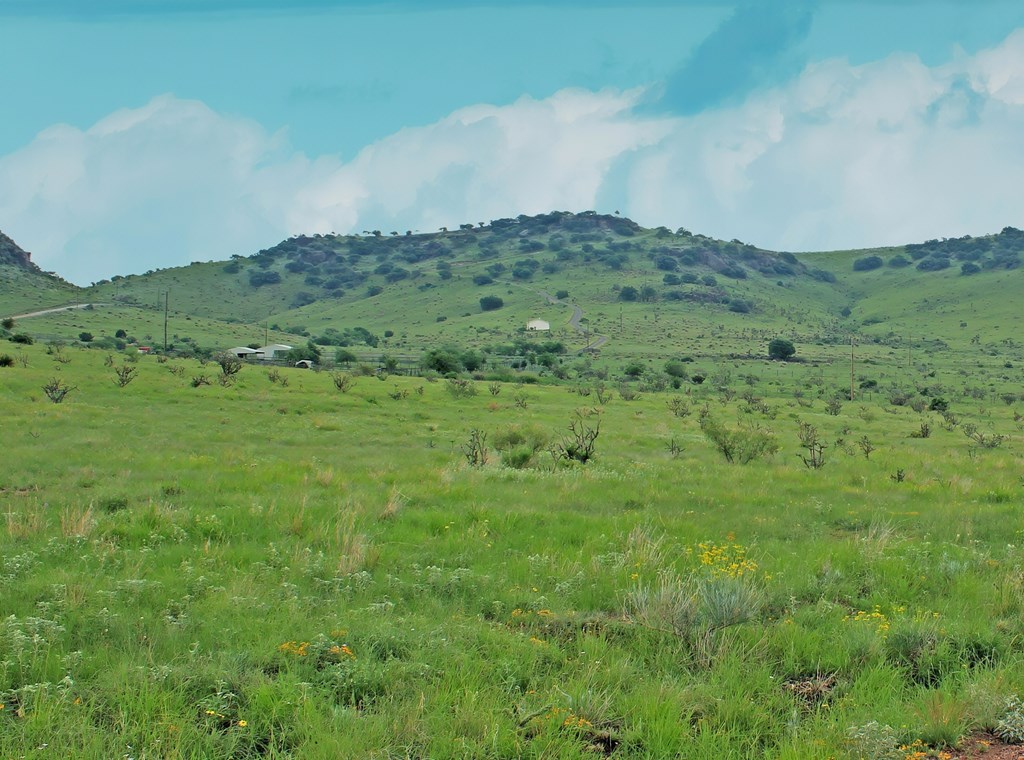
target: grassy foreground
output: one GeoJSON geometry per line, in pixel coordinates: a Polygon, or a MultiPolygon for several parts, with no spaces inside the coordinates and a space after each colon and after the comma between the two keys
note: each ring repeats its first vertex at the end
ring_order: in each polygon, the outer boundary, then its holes
{"type": "Polygon", "coordinates": [[[216,383],[217,365],[143,357],[125,388],[99,351],[68,349],[63,364],[33,345],[0,371],[0,409],[5,443],[0,479],[0,757],[163,758],[515,757],[868,758],[935,757],[973,731],[1006,723],[1005,699],[1024,690],[1020,417],[992,391],[967,392],[951,380],[941,389],[948,413],[892,405],[884,392],[825,411],[834,386],[797,366],[759,376],[756,367],[679,391],[600,399],[589,387],[472,384],[475,396],[443,380],[360,377],[343,393],[326,373],[245,367],[228,387],[216,383]],[[778,452],[743,464],[727,462],[702,430],[702,423],[747,445],[763,437],[778,452]],[[599,428],[592,461],[568,465],[546,450],[570,435],[599,428]],[[821,469],[804,467],[799,423],[814,426],[827,445],[821,469]],[[473,429],[486,434],[487,463],[472,467],[465,454],[473,429]],[[55,378],[74,388],[60,405],[50,403],[41,387],[55,378]],[[201,373],[215,382],[191,387],[201,373]]]}

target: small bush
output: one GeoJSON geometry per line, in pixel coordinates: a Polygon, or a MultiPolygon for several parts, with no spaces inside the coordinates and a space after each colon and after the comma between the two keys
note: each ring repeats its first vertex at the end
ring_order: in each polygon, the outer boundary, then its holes
{"type": "Polygon", "coordinates": [[[477,387],[470,381],[463,378],[451,378],[446,381],[446,389],[451,396],[456,399],[462,399],[471,397],[477,395],[477,387]]]}
{"type": "Polygon", "coordinates": [[[725,458],[730,463],[746,464],[756,459],[773,455],[778,451],[779,445],[770,431],[755,427],[744,429],[728,429],[707,415],[702,415],[700,426],[705,436],[725,458]]]}
{"type": "Polygon", "coordinates": [[[14,358],[7,354],[0,354],[0,367],[10,367],[14,365],[14,358]]]}
{"type": "Polygon", "coordinates": [[[1004,741],[1017,744],[1024,743],[1024,705],[1017,696],[1013,695],[1007,699],[1004,712],[996,727],[994,733],[1004,741]]]}
{"type": "Polygon", "coordinates": [[[9,340],[13,343],[25,345],[32,345],[34,341],[32,337],[26,334],[22,333],[18,333],[11,336],[9,340]]]}
{"type": "Polygon", "coordinates": [[[558,452],[566,461],[575,461],[584,464],[593,458],[595,451],[596,440],[600,432],[600,419],[593,426],[587,422],[583,414],[577,409],[569,426],[569,435],[563,438],[558,448],[558,452]]]}
{"type": "Polygon", "coordinates": [[[219,352],[212,357],[216,363],[220,366],[224,377],[230,377],[239,373],[242,367],[242,360],[235,355],[228,352],[219,352]]]}
{"type": "Polygon", "coordinates": [[[884,263],[880,256],[867,256],[855,260],[853,264],[853,270],[858,272],[869,271],[882,267],[884,263]]]}
{"type": "Polygon", "coordinates": [[[137,367],[129,364],[125,364],[114,368],[115,374],[114,382],[120,387],[124,387],[131,383],[135,378],[138,371],[137,367]]]}
{"type": "Polygon", "coordinates": [[[55,404],[61,403],[69,393],[76,388],[69,386],[58,378],[53,378],[47,384],[43,386],[43,390],[49,400],[55,404]]]}
{"type": "Polygon", "coordinates": [[[469,465],[475,467],[482,467],[488,462],[487,434],[483,431],[474,428],[470,432],[468,440],[462,447],[462,451],[469,465]]]}

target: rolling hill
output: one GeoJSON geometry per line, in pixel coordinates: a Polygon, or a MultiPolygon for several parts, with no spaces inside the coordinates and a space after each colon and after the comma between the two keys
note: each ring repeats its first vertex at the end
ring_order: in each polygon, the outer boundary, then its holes
{"type": "Polygon", "coordinates": [[[659,362],[670,356],[705,358],[761,356],[770,337],[784,335],[797,341],[805,358],[830,358],[853,337],[879,360],[902,353],[973,350],[1012,341],[1022,331],[1013,298],[1022,285],[1019,266],[1024,234],[1010,227],[995,235],[929,242],[886,249],[797,254],[770,251],[736,240],[723,242],[683,229],[645,228],[617,215],[553,212],[422,234],[370,231],[362,235],[298,235],[250,256],[119,277],[80,290],[40,271],[5,237],[11,252],[0,260],[12,276],[0,289],[0,314],[55,305],[77,299],[94,304],[92,310],[39,316],[21,326],[43,337],[73,339],[82,331],[106,337],[121,329],[159,343],[166,299],[173,345],[209,348],[271,340],[349,347],[365,353],[415,357],[445,343],[502,353],[521,351],[527,340],[560,342],[568,354],[598,344],[603,360],[659,362]],[[535,317],[551,323],[549,335],[528,335],[524,325],[535,317]],[[487,297],[500,308],[484,309],[480,300],[487,297]]]}

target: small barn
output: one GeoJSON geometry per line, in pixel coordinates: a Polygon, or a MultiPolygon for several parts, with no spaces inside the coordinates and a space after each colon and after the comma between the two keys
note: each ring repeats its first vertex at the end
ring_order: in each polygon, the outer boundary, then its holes
{"type": "Polygon", "coordinates": [[[252,360],[261,358],[261,351],[245,346],[239,346],[228,350],[229,353],[241,359],[252,360]]]}
{"type": "Polygon", "coordinates": [[[271,344],[257,350],[262,353],[264,359],[269,360],[275,359],[275,354],[285,354],[293,349],[293,347],[285,344],[271,344]]]}
{"type": "Polygon", "coordinates": [[[550,324],[546,321],[539,319],[532,319],[527,324],[527,331],[550,331],[550,324]]]}

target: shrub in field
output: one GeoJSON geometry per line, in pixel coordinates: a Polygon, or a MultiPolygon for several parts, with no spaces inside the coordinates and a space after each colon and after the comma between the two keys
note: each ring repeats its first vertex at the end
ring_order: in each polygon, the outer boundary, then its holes
{"type": "Polygon", "coordinates": [[[725,458],[730,463],[746,464],[758,458],[771,456],[778,451],[779,445],[770,431],[754,426],[743,429],[728,429],[708,415],[702,415],[700,422],[701,429],[705,436],[725,458]]]}
{"type": "Polygon", "coordinates": [[[47,384],[43,386],[43,390],[49,400],[55,404],[61,403],[69,393],[76,388],[68,385],[57,378],[52,378],[47,384]]]}
{"type": "Polygon", "coordinates": [[[115,375],[114,382],[120,387],[124,387],[131,383],[135,378],[139,368],[128,364],[118,367],[114,367],[115,375]]]}
{"type": "Polygon", "coordinates": [[[962,427],[965,436],[982,448],[999,448],[1007,436],[993,433],[986,433],[977,429],[977,426],[972,423],[965,423],[962,427]]]}
{"type": "Polygon", "coordinates": [[[675,417],[684,418],[690,414],[690,407],[686,400],[679,396],[673,396],[667,403],[668,409],[675,417]]]}
{"type": "Polygon", "coordinates": [[[800,455],[806,467],[810,469],[820,469],[824,464],[824,450],[828,445],[820,440],[817,428],[809,423],[800,422],[798,435],[802,449],[806,452],[800,455]]]}
{"type": "Polygon", "coordinates": [[[220,366],[224,377],[230,377],[239,373],[242,367],[242,360],[238,357],[228,352],[218,352],[214,357],[214,361],[220,366]]]}
{"type": "Polygon", "coordinates": [[[470,431],[469,439],[462,447],[462,451],[470,466],[479,467],[486,464],[489,457],[487,443],[487,433],[475,428],[470,431]]]}
{"type": "Polygon", "coordinates": [[[14,365],[14,358],[7,354],[0,354],[0,367],[10,367],[14,365]]]}
{"type": "Polygon", "coordinates": [[[446,389],[451,396],[456,399],[462,399],[471,397],[477,394],[476,386],[469,380],[462,378],[451,378],[446,381],[446,389]]]}
{"type": "Polygon", "coordinates": [[[850,757],[867,760],[904,760],[906,752],[901,749],[901,744],[899,735],[895,729],[888,725],[880,724],[876,721],[872,721],[866,724],[858,726],[851,726],[847,731],[847,739],[850,749],[850,757]]]}
{"type": "Polygon", "coordinates": [[[347,393],[355,384],[355,380],[349,373],[331,372],[331,378],[337,390],[343,393],[347,393]]]}
{"type": "Polygon", "coordinates": [[[1007,699],[1004,711],[994,731],[997,736],[1007,742],[1016,743],[1024,743],[1024,705],[1017,696],[1013,695],[1007,699]]]}
{"type": "Polygon", "coordinates": [[[575,461],[584,464],[594,457],[596,442],[600,432],[600,419],[593,426],[587,422],[583,413],[577,410],[569,426],[569,435],[564,437],[559,445],[558,450],[564,460],[569,461],[575,461]]]}
{"type": "Polygon", "coordinates": [[[911,432],[910,437],[912,438],[925,439],[930,437],[931,431],[931,425],[927,422],[922,422],[920,425],[919,430],[911,432]]]}
{"type": "Polygon", "coordinates": [[[514,424],[497,430],[491,439],[495,449],[500,452],[502,464],[508,467],[519,469],[527,467],[533,462],[535,455],[548,444],[548,433],[539,427],[514,424]]]}

